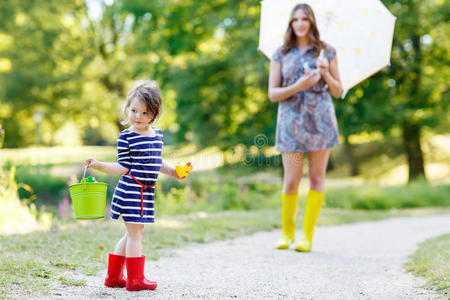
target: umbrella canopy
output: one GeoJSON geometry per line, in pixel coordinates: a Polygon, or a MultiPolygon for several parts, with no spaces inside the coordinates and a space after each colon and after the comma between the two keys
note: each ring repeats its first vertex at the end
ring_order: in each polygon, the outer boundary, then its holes
{"type": "Polygon", "coordinates": [[[338,67],[344,91],[346,91],[386,66],[390,64],[390,57],[395,21],[396,19],[379,0],[273,0],[262,0],[259,48],[268,58],[283,44],[283,40],[288,24],[291,11],[296,4],[303,3],[309,4],[313,9],[320,34],[322,40],[336,48],[338,60],[338,67]]]}

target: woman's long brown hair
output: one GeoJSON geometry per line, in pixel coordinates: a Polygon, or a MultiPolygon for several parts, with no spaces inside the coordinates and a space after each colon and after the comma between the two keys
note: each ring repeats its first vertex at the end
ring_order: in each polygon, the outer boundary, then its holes
{"type": "Polygon", "coordinates": [[[308,4],[302,3],[303,4],[298,4],[292,9],[289,22],[288,27],[285,34],[283,48],[283,53],[285,54],[293,48],[297,46],[296,37],[294,30],[292,28],[293,17],[295,12],[300,9],[303,11],[309,20],[311,25],[310,29],[308,33],[308,36],[313,45],[314,49],[314,55],[316,58],[319,54],[321,49],[326,49],[326,44],[320,40],[320,36],[315,19],[314,13],[312,9],[308,4]]]}

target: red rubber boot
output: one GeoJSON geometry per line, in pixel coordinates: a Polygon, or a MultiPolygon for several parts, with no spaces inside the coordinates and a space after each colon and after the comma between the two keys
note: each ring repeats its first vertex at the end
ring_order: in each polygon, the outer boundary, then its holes
{"type": "Polygon", "coordinates": [[[151,281],[147,280],[144,275],[145,255],[140,257],[126,257],[127,277],[126,288],[128,291],[151,290],[156,289],[158,283],[151,281]]]}
{"type": "Polygon", "coordinates": [[[108,264],[108,268],[107,275],[105,281],[105,286],[113,288],[120,287],[126,287],[126,279],[123,274],[123,272],[125,264],[125,256],[121,256],[113,254],[114,253],[109,253],[108,264]]]}

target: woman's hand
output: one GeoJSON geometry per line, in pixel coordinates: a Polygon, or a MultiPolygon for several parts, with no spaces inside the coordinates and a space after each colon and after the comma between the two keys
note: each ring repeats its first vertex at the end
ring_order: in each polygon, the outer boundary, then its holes
{"type": "Polygon", "coordinates": [[[305,74],[298,79],[295,84],[300,87],[300,90],[303,90],[308,88],[312,86],[318,82],[321,78],[321,74],[319,70],[315,69],[310,72],[306,71],[305,70],[305,74]]]}
{"type": "Polygon", "coordinates": [[[318,82],[321,78],[321,74],[319,70],[315,69],[310,72],[307,72],[296,81],[286,87],[282,87],[282,71],[281,64],[277,62],[272,60],[270,68],[269,83],[268,93],[269,97],[272,102],[281,102],[289,99],[293,95],[312,86],[318,82]]]}
{"type": "Polygon", "coordinates": [[[98,161],[94,158],[87,158],[85,161],[85,166],[89,168],[98,169],[99,169],[100,164],[99,161],[98,161]]]}
{"type": "Polygon", "coordinates": [[[324,56],[319,56],[316,60],[316,64],[318,68],[319,69],[321,74],[324,75],[328,73],[329,71],[329,63],[327,59],[328,58],[322,57],[324,56]]]}

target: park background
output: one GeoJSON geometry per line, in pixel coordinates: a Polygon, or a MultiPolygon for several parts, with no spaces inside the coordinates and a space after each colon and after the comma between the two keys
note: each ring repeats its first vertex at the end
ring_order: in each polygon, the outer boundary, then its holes
{"type": "MultiPolygon", "coordinates": [[[[16,271],[36,283],[26,287],[13,274],[1,275],[0,280],[6,286],[17,283],[24,289],[41,289],[46,280],[54,279],[65,284],[83,284],[60,274],[61,269],[80,270],[87,274],[104,267],[106,254],[113,244],[105,238],[89,249],[89,236],[101,233],[114,240],[118,229],[108,221],[75,222],[67,186],[80,180],[84,159],[90,155],[107,162],[116,160],[116,138],[122,129],[120,108],[133,82],[139,79],[155,79],[161,87],[164,105],[162,117],[156,125],[163,130],[165,137],[164,159],[172,163],[192,161],[196,172],[181,182],[161,175],[157,192],[157,215],[162,217],[161,226],[145,247],[157,249],[192,241],[203,242],[280,226],[281,158],[273,149],[277,104],[270,102],[267,95],[269,61],[257,48],[259,35],[260,1],[214,0],[209,1],[139,0],[36,1],[14,0],[0,2],[0,216],[1,250],[7,252],[0,264],[6,270],[17,263],[16,271]],[[75,247],[97,262],[94,267],[84,265],[82,260],[64,253],[55,261],[26,260],[26,240],[36,247],[46,238],[61,247],[75,247]],[[77,236],[80,245],[56,243],[62,237],[77,236]],[[197,227],[194,236],[181,232],[187,226],[197,227]],[[17,249],[23,250],[24,256],[17,256],[17,249]]],[[[440,0],[383,0],[384,5],[397,17],[390,65],[350,90],[343,99],[334,99],[342,144],[332,150],[329,164],[323,225],[380,218],[392,215],[434,213],[447,210],[450,205],[450,126],[449,109],[450,55],[449,1],[440,0]]],[[[118,177],[94,172],[96,179],[108,183],[109,201],[118,177]]],[[[306,176],[300,188],[303,202],[307,189],[306,176]]],[[[448,275],[443,285],[448,289],[448,275]]]]}

